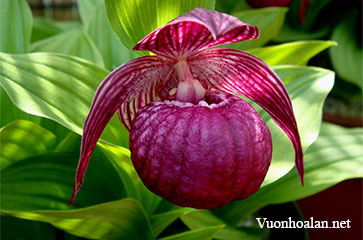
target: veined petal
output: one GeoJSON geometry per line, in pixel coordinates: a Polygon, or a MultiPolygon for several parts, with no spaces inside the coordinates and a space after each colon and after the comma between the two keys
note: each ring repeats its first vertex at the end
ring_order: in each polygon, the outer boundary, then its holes
{"type": "Polygon", "coordinates": [[[119,107],[124,105],[131,106],[127,110],[127,114],[121,114],[122,121],[129,130],[130,126],[135,111],[152,101],[158,98],[158,91],[160,91],[160,85],[164,84],[173,71],[173,62],[167,59],[155,56],[146,56],[128,62],[116,69],[104,79],[96,91],[90,111],[86,119],[83,129],[83,135],[81,149],[81,154],[76,174],[75,186],[71,202],[73,204],[75,197],[83,182],[83,178],[93,150],[104,128],[119,107]]]}
{"type": "Polygon", "coordinates": [[[155,30],[135,45],[134,50],[145,50],[153,52],[159,55],[171,58],[181,57],[195,53],[214,46],[252,39],[259,38],[259,33],[257,27],[244,23],[236,17],[210,10],[196,8],[183,15],[178,17],[167,24],[155,30]]]}
{"type": "Polygon", "coordinates": [[[295,162],[302,184],[304,171],[303,162],[303,154],[299,134],[290,99],[287,91],[283,83],[267,64],[260,59],[248,53],[234,49],[220,48],[211,49],[190,57],[187,60],[194,77],[209,87],[230,93],[243,95],[257,103],[269,113],[276,123],[280,126],[290,139],[295,149],[295,162]]]}

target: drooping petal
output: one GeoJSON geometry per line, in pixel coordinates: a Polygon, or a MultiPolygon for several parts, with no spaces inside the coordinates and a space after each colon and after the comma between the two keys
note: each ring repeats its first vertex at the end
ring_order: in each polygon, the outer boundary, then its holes
{"type": "Polygon", "coordinates": [[[252,55],[245,52],[233,49],[221,48],[216,48],[202,52],[187,59],[189,66],[194,77],[209,87],[230,93],[243,95],[257,103],[269,113],[276,123],[280,126],[290,139],[295,149],[295,162],[302,184],[304,171],[303,162],[303,154],[299,134],[290,99],[287,91],[283,83],[267,64],[260,59],[252,55]]]}
{"type": "Polygon", "coordinates": [[[116,69],[105,78],[96,91],[90,111],[86,119],[83,129],[83,134],[80,160],[77,168],[74,192],[72,196],[71,204],[73,204],[75,197],[83,182],[83,178],[93,150],[104,128],[119,107],[124,103],[128,103],[133,106],[127,111],[130,114],[122,115],[125,126],[129,129],[134,113],[130,113],[144,106],[157,98],[159,86],[164,84],[173,69],[173,63],[167,59],[154,56],[146,56],[128,62],[116,69]]]}
{"type": "Polygon", "coordinates": [[[171,58],[181,57],[195,53],[214,46],[252,39],[259,38],[259,33],[257,27],[244,23],[236,17],[210,10],[196,8],[183,15],[178,17],[167,24],[155,30],[135,45],[134,50],[145,50],[153,52],[159,55],[171,58]]]}

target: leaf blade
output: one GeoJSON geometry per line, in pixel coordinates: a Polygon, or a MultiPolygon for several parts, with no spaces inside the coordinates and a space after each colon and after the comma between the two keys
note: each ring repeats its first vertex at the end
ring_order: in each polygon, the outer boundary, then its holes
{"type": "Polygon", "coordinates": [[[0,36],[0,51],[10,53],[26,53],[28,50],[30,39],[32,23],[32,14],[30,8],[25,0],[5,0],[1,1],[0,14],[0,32],[2,33],[0,36]]]}
{"type": "Polygon", "coordinates": [[[317,54],[322,51],[332,46],[336,46],[336,43],[332,41],[326,41],[317,40],[313,41],[299,41],[272,46],[264,47],[263,48],[249,49],[246,51],[260,58],[266,62],[269,66],[278,65],[288,64],[295,65],[306,65],[309,59],[317,54]]]}
{"type": "Polygon", "coordinates": [[[142,209],[136,201],[132,199],[124,199],[122,200],[96,205],[91,207],[74,210],[58,211],[37,211],[27,212],[3,211],[4,213],[21,218],[25,219],[42,221],[51,223],[55,226],[75,235],[82,237],[94,239],[147,239],[154,239],[151,232],[150,225],[146,216],[142,209]]]}
{"type": "Polygon", "coordinates": [[[288,9],[279,7],[270,7],[268,8],[254,9],[250,10],[246,10],[231,14],[239,18],[244,22],[258,27],[260,34],[260,38],[247,41],[243,42],[239,42],[227,45],[225,46],[242,50],[253,48],[261,47],[269,41],[278,34],[283,24],[285,17],[285,15],[288,9]]]}
{"type": "Polygon", "coordinates": [[[180,15],[197,7],[200,7],[208,9],[213,9],[215,4],[215,0],[199,0],[195,1],[189,0],[185,1],[178,0],[173,2],[166,0],[150,1],[144,0],[140,1],[132,0],[124,0],[120,1],[112,0],[105,0],[108,17],[114,32],[123,44],[130,49],[140,40],[155,29],[165,24],[180,15]],[[136,29],[135,26],[139,26],[136,29]]]}
{"type": "MultiPolygon", "coordinates": [[[[49,118],[59,123],[69,129],[79,134],[82,134],[82,126],[90,107],[93,95],[102,80],[109,72],[101,68],[81,59],[75,57],[54,53],[35,53],[23,55],[15,55],[0,53],[0,84],[6,91],[14,103],[21,109],[26,112],[31,114],[49,118]]],[[[115,116],[103,134],[101,139],[117,144],[128,146],[128,132],[122,125],[115,116]]]]}

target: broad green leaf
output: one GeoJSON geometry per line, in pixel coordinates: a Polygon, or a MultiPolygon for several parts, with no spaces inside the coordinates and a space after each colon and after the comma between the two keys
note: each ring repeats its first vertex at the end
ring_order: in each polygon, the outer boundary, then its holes
{"type": "Polygon", "coordinates": [[[264,60],[269,66],[276,65],[288,64],[299,65],[304,65],[314,56],[320,52],[332,46],[336,46],[336,42],[328,41],[317,40],[315,41],[300,41],[278,45],[246,50],[250,53],[264,60]]]}
{"type": "Polygon", "coordinates": [[[235,6],[238,3],[234,0],[216,0],[215,3],[215,10],[221,12],[228,13],[226,12],[231,12],[231,11],[235,6]]]}
{"type": "MultiPolygon", "coordinates": [[[[334,83],[334,72],[320,68],[301,66],[291,66],[281,65],[273,68],[285,84],[291,98],[295,116],[299,130],[302,146],[304,151],[315,141],[318,136],[320,128],[322,116],[322,109],[324,101],[326,97],[332,88],[334,83]]],[[[265,185],[277,179],[285,174],[294,166],[295,152],[290,141],[284,132],[274,122],[266,112],[260,111],[272,134],[273,146],[272,161],[267,175],[263,184],[265,185]]],[[[257,104],[252,103],[258,110],[257,104]]]]}
{"type": "Polygon", "coordinates": [[[7,125],[0,129],[0,147],[1,145],[0,160],[1,164],[0,169],[2,170],[13,163],[19,160],[45,153],[49,152],[54,146],[56,139],[55,135],[36,124],[31,122],[22,120],[18,120],[11,123],[7,125]]]}
{"type": "MultiPolygon", "coordinates": [[[[0,0],[0,52],[15,53],[24,53],[28,52],[29,45],[32,25],[32,14],[26,0],[0,0]]],[[[11,101],[9,97],[1,86],[0,89],[0,107],[1,111],[0,118],[0,127],[17,119],[22,119],[31,120],[35,122],[39,122],[40,118],[29,115],[18,109],[11,101]]]]}
{"type": "Polygon", "coordinates": [[[155,237],[160,234],[163,230],[178,218],[183,213],[189,209],[185,208],[182,208],[157,214],[153,214],[158,206],[161,199],[157,196],[149,191],[143,184],[137,174],[134,168],[130,159],[130,151],[127,149],[103,143],[99,143],[98,145],[102,151],[107,157],[118,173],[125,187],[127,197],[132,198],[138,201],[143,207],[147,215],[151,216],[151,220],[153,233],[155,237]]]}
{"type": "Polygon", "coordinates": [[[239,18],[244,22],[258,27],[260,34],[259,39],[256,39],[225,45],[229,47],[243,50],[253,48],[261,47],[269,41],[278,34],[281,28],[284,21],[285,15],[288,9],[279,7],[270,7],[268,8],[254,9],[250,10],[246,10],[239,12],[233,13],[231,14],[239,18]]]}
{"type": "Polygon", "coordinates": [[[153,231],[155,238],[172,223],[176,220],[187,211],[190,211],[190,209],[186,208],[178,208],[180,209],[164,212],[166,213],[156,214],[154,215],[150,218],[153,231]]]}
{"type": "Polygon", "coordinates": [[[122,180],[124,184],[127,197],[132,198],[140,202],[142,201],[142,197],[140,194],[140,189],[138,189],[136,183],[140,180],[132,164],[130,157],[130,152],[128,149],[107,144],[103,143],[98,143],[98,145],[102,151],[107,157],[110,162],[113,166],[122,180]]]}
{"type": "MultiPolygon", "coordinates": [[[[41,120],[38,124],[43,128],[53,133],[56,137],[56,145],[57,145],[65,138],[70,134],[73,134],[73,132],[63,126],[52,120],[45,118],[41,118],[41,120]]],[[[68,149],[65,150],[68,151],[68,149]]]]}
{"type": "Polygon", "coordinates": [[[59,22],[55,22],[57,26],[61,29],[62,29],[63,32],[74,29],[80,28],[82,26],[80,22],[78,21],[61,21],[59,22]]]}
{"type": "MultiPolygon", "coordinates": [[[[22,55],[13,55],[0,53],[0,84],[6,91],[12,100],[19,108],[28,113],[49,118],[55,121],[78,134],[82,134],[82,127],[89,110],[93,96],[98,86],[102,80],[109,72],[79,58],[55,53],[37,53],[22,55]]],[[[115,116],[107,126],[101,138],[102,139],[123,146],[128,146],[128,132],[115,116]]]]}
{"type": "Polygon", "coordinates": [[[48,18],[44,17],[37,17],[33,19],[32,31],[31,36],[31,41],[32,43],[43,39],[51,37],[62,32],[67,31],[74,29],[79,29],[81,26],[80,22],[76,21],[68,21],[56,22],[48,18]]]}
{"type": "Polygon", "coordinates": [[[138,202],[132,199],[124,199],[122,200],[105,203],[82,209],[61,211],[33,211],[29,212],[23,211],[3,211],[4,213],[21,218],[32,220],[36,220],[50,223],[59,228],[78,236],[92,239],[119,240],[119,239],[128,240],[142,239],[145,240],[154,239],[151,230],[150,225],[146,216],[138,202]]]}
{"type": "Polygon", "coordinates": [[[162,199],[156,195],[148,190],[143,183],[136,172],[131,161],[130,156],[130,151],[122,147],[113,146],[109,144],[99,143],[99,145],[114,167],[119,174],[125,186],[125,188],[128,197],[138,200],[145,210],[148,215],[152,215],[159,204],[162,199]]]}
{"type": "Polygon", "coordinates": [[[17,107],[16,107],[7,94],[4,89],[0,86],[0,108],[1,112],[0,117],[0,127],[2,127],[7,124],[15,120],[20,119],[31,121],[36,123],[40,123],[41,118],[33,115],[28,114],[24,112],[17,107]]]}
{"type": "Polygon", "coordinates": [[[35,42],[43,39],[48,38],[62,32],[62,30],[60,27],[59,28],[55,22],[47,18],[34,18],[33,20],[31,36],[31,42],[35,42]]]}
{"type": "Polygon", "coordinates": [[[15,53],[26,53],[28,50],[30,39],[32,24],[32,14],[26,0],[1,0],[0,3],[0,52],[15,53]]]}
{"type": "Polygon", "coordinates": [[[245,1],[247,0],[236,0],[238,1],[234,0],[238,3],[236,5],[231,12],[238,12],[243,10],[247,10],[254,9],[245,1]]]}
{"type": "Polygon", "coordinates": [[[95,12],[97,11],[98,5],[99,4],[104,1],[100,0],[78,0],[77,2],[79,10],[80,17],[83,25],[87,27],[94,16],[95,12]]]}
{"type": "Polygon", "coordinates": [[[198,7],[209,9],[214,9],[215,0],[176,0],[172,1],[168,0],[158,0],[154,1],[146,0],[105,0],[106,8],[109,21],[113,29],[117,36],[126,47],[130,49],[139,41],[154,30],[186,12],[198,7]]]}
{"type": "MultiPolygon", "coordinates": [[[[20,160],[8,166],[1,171],[1,200],[2,210],[15,211],[27,211],[45,209],[50,209],[61,210],[70,208],[70,199],[74,185],[75,171],[78,162],[79,154],[63,153],[48,153],[20,160]]],[[[108,201],[116,200],[124,196],[124,189],[121,180],[111,165],[97,149],[93,155],[86,175],[84,185],[78,195],[75,204],[76,207],[84,207],[108,201]]]]}
{"type": "Polygon", "coordinates": [[[205,240],[209,240],[214,239],[214,237],[218,231],[224,227],[222,224],[221,226],[217,226],[211,227],[202,228],[185,232],[178,234],[173,235],[166,237],[161,238],[158,240],[188,240],[192,239],[205,240]]]}
{"type": "Polygon", "coordinates": [[[181,220],[192,230],[197,229],[208,227],[224,225],[226,226],[219,231],[218,231],[214,238],[214,239],[229,240],[238,240],[242,239],[249,240],[259,240],[267,237],[265,232],[261,230],[262,231],[256,232],[256,231],[252,234],[242,230],[228,226],[225,222],[214,215],[210,211],[202,210],[198,210],[196,211],[191,211],[181,216],[181,220]]]}
{"type": "Polygon", "coordinates": [[[296,41],[307,40],[320,39],[327,35],[329,32],[329,28],[327,27],[322,28],[315,31],[308,31],[301,29],[297,29],[288,25],[285,20],[285,24],[282,27],[280,32],[272,39],[275,42],[287,42],[296,41]]]}
{"type": "Polygon", "coordinates": [[[52,37],[41,40],[36,42],[31,45],[31,52],[54,52],[67,54],[77,56],[95,63],[100,66],[104,66],[103,60],[101,55],[91,39],[83,29],[82,26],[81,28],[73,29],[56,35],[52,37]]]}
{"type": "Polygon", "coordinates": [[[1,239],[4,240],[56,240],[56,232],[53,226],[50,225],[50,224],[33,221],[25,220],[9,216],[4,216],[4,215],[0,217],[1,228],[0,226],[1,232],[1,239]]]}
{"type": "MultiPolygon", "coordinates": [[[[23,153],[19,156],[12,156],[7,158],[3,157],[0,160],[0,164],[2,167],[0,174],[1,178],[1,205],[3,210],[18,211],[25,211],[45,209],[70,209],[69,203],[74,184],[75,172],[79,157],[80,141],[80,136],[73,140],[73,145],[77,146],[78,152],[68,152],[50,151],[54,142],[54,136],[50,133],[31,122],[25,121],[17,121],[1,129],[1,145],[4,146],[4,154],[10,155],[9,151],[12,147],[17,149],[23,153]]],[[[104,155],[97,147],[92,155],[91,162],[88,168],[84,186],[78,195],[75,205],[82,207],[118,199],[125,195],[124,187],[120,178],[116,171],[104,155]]]]}
{"type": "Polygon", "coordinates": [[[362,58],[363,60],[362,48],[362,44],[363,43],[359,42],[360,37],[357,32],[356,24],[358,24],[357,17],[358,14],[355,12],[351,13],[338,24],[333,33],[331,39],[338,42],[338,46],[330,49],[330,55],[333,66],[339,76],[343,79],[350,82],[355,84],[362,89],[363,87],[362,58]]]}
{"type": "Polygon", "coordinates": [[[86,31],[93,41],[99,50],[103,58],[106,68],[111,70],[124,63],[132,59],[141,56],[135,51],[133,51],[127,48],[118,40],[116,36],[112,30],[110,25],[108,21],[105,6],[103,0],[95,0],[91,1],[87,0],[79,0],[78,2],[82,19],[82,20],[86,26],[86,31]]]}
{"type": "Polygon", "coordinates": [[[362,169],[363,163],[363,150],[362,146],[363,138],[362,128],[348,129],[331,124],[324,123],[321,128],[321,132],[319,137],[315,143],[306,152],[304,160],[305,164],[305,184],[302,188],[298,175],[294,169],[278,180],[262,188],[255,194],[245,200],[234,202],[219,210],[219,214],[228,222],[236,225],[243,219],[264,206],[271,204],[277,204],[297,200],[312,195],[330,187],[346,179],[359,178],[363,177],[363,173],[362,169]]]}

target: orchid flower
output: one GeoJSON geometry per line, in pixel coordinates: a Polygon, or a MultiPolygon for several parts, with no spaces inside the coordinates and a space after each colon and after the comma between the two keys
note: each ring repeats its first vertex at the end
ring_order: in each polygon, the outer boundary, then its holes
{"type": "Polygon", "coordinates": [[[303,155],[298,130],[291,103],[285,86],[275,73],[261,59],[242,51],[226,48],[210,48],[219,45],[258,38],[259,34],[257,27],[249,25],[232,16],[214,11],[197,8],[180,16],[146,36],[132,49],[150,51],[157,55],[136,58],[118,67],[105,78],[96,91],[91,108],[84,125],[81,153],[76,175],[75,187],[72,197],[72,203],[83,182],[83,178],[93,150],[104,128],[116,111],[123,124],[130,132],[130,142],[131,158],[135,168],[143,182],[151,191],[177,205],[198,208],[210,209],[220,207],[231,201],[246,198],[258,190],[265,177],[271,160],[272,142],[268,127],[251,105],[234,94],[242,95],[256,102],[269,113],[274,120],[285,132],[290,139],[296,151],[296,167],[303,182],[303,155]]]}

